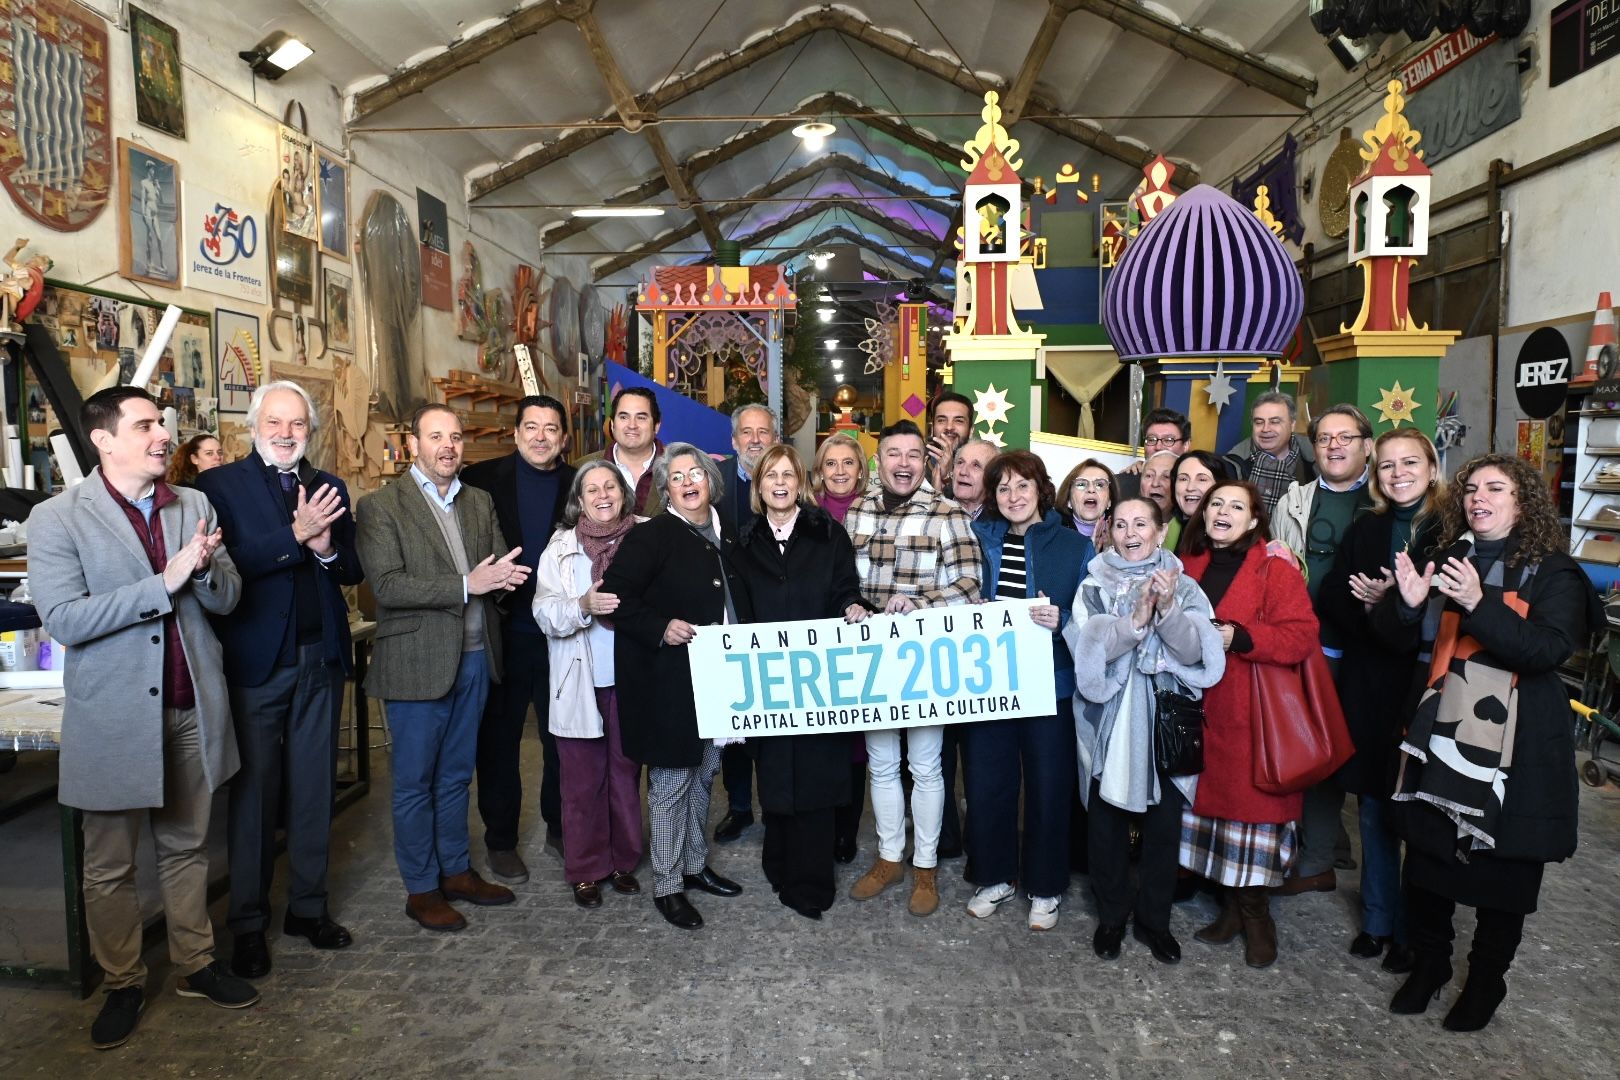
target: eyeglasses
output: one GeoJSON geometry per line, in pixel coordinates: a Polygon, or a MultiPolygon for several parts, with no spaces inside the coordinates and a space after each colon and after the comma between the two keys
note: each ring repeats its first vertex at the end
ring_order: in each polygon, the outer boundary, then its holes
{"type": "Polygon", "coordinates": [[[706,472],[699,468],[684,472],[677,471],[669,473],[669,481],[676,485],[681,485],[689,482],[700,486],[707,483],[708,479],[706,472]]]}
{"type": "Polygon", "coordinates": [[[1146,436],[1143,440],[1144,447],[1169,446],[1184,441],[1180,435],[1172,436],[1164,435],[1166,436],[1146,436]]]}
{"type": "Polygon", "coordinates": [[[1109,486],[1109,481],[1102,479],[1086,480],[1088,479],[1076,479],[1072,484],[1072,488],[1076,490],[1093,491],[1106,491],[1109,486]]]}
{"type": "Polygon", "coordinates": [[[1329,433],[1318,435],[1315,440],[1315,445],[1319,447],[1327,447],[1334,446],[1347,447],[1354,442],[1368,437],[1355,432],[1342,432],[1337,434],[1329,433]]]}

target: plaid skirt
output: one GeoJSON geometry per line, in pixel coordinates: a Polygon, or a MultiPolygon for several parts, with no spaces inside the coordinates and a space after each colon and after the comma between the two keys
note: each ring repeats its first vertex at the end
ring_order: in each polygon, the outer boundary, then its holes
{"type": "Polygon", "coordinates": [[[1183,810],[1179,854],[1180,866],[1227,887],[1275,886],[1281,884],[1295,857],[1297,823],[1257,824],[1202,816],[1183,810]]]}

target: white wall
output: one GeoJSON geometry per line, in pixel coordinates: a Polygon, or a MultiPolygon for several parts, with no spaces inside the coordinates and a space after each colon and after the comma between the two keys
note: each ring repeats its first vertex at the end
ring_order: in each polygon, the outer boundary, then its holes
{"type": "MultiPolygon", "coordinates": [[[[236,54],[255,33],[222,14],[223,6],[203,0],[147,0],[143,7],[176,27],[181,37],[187,138],[177,139],[136,123],[129,32],[116,26],[113,0],[98,0],[93,6],[108,14],[111,132],[178,160],[181,180],[201,183],[225,196],[248,198],[262,212],[277,174],[274,149],[278,123],[289,100],[298,99],[307,113],[309,134],[331,155],[346,156],[340,95],[313,70],[297,69],[274,84],[256,80],[236,54]]],[[[513,274],[518,263],[542,264],[534,228],[511,212],[468,211],[462,176],[433,159],[430,146],[397,135],[355,143],[350,178],[350,243],[372,191],[385,188],[414,216],[417,186],[439,196],[449,206],[452,280],[460,274],[462,242],[471,238],[481,259],[485,288],[501,287],[510,301],[513,274]]],[[[109,203],[90,226],[76,233],[57,233],[23,214],[8,197],[0,194],[0,238],[25,237],[55,260],[51,278],[210,311],[217,307],[247,310],[242,302],[199,290],[168,290],[119,278],[117,177],[109,203]]],[[[418,323],[421,344],[430,374],[476,367],[477,346],[457,338],[454,313],[424,309],[418,323]]],[[[371,371],[364,310],[355,309],[356,359],[363,374],[371,371]]],[[[585,266],[559,267],[553,259],[547,263],[552,273],[568,273],[576,283],[589,280],[585,266]]],[[[267,361],[292,362],[290,353],[275,354],[263,333],[261,347],[267,361]]],[[[321,262],[358,278],[358,266],[324,257],[321,262]]],[[[330,353],[311,366],[331,368],[335,356],[330,353]]],[[[360,282],[355,280],[356,303],[364,302],[360,282]]]]}
{"type": "MultiPolygon", "coordinates": [[[[1614,213],[1613,179],[1620,173],[1620,146],[1611,146],[1561,168],[1504,189],[1503,207],[1512,217],[1507,256],[1508,302],[1503,323],[1518,326],[1591,310],[1602,289],[1620,294],[1620,216],[1614,213]]],[[[1620,59],[1600,65],[1556,87],[1549,88],[1547,64],[1548,17],[1555,0],[1535,0],[1530,25],[1513,45],[1531,50],[1532,67],[1520,77],[1523,115],[1514,123],[1435,164],[1432,197],[1436,202],[1485,180],[1491,159],[1523,165],[1620,124],[1620,59]]],[[[1345,126],[1358,140],[1382,111],[1384,86],[1397,63],[1422,50],[1398,34],[1385,44],[1371,66],[1347,74],[1322,45],[1318,95],[1310,115],[1293,126],[1299,144],[1299,177],[1317,177],[1345,126]]],[[[1203,175],[1225,188],[1282,144],[1273,128],[1235,142],[1227,153],[1201,164],[1203,175]]],[[[1483,200],[1431,220],[1431,234],[1484,214],[1483,200]]],[[[1321,247],[1332,242],[1321,232],[1315,200],[1300,206],[1306,221],[1306,241],[1321,247]]]]}

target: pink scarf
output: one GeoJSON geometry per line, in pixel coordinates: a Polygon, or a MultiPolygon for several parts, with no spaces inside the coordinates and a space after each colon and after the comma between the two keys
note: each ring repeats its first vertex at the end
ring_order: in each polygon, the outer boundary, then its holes
{"type": "Polygon", "coordinates": [[[847,495],[843,496],[837,496],[823,490],[817,501],[819,506],[827,512],[836,521],[842,524],[849,509],[862,493],[858,486],[847,495]]]}
{"type": "MultiPolygon", "coordinates": [[[[598,522],[586,515],[582,515],[575,527],[582,549],[590,561],[590,578],[593,583],[602,580],[605,571],[616,553],[620,540],[638,523],[632,514],[606,524],[598,522]]],[[[611,628],[611,622],[604,617],[598,616],[599,621],[606,627],[611,628]]]]}

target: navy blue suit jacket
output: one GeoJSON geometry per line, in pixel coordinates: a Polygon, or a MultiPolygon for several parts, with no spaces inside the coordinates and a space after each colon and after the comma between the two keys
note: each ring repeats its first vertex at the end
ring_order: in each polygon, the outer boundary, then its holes
{"type": "Polygon", "coordinates": [[[323,568],[313,554],[295,540],[281,489],[256,452],[243,459],[199,474],[196,483],[216,509],[225,544],[242,577],[242,597],[232,614],[214,619],[214,628],[224,648],[224,666],[230,682],[247,687],[262,685],[270,676],[286,636],[294,631],[294,568],[306,559],[314,565],[322,610],[322,643],[326,659],[341,663],[346,674],[351,673],[352,652],[347,609],[340,587],[360,583],[364,575],[355,545],[355,524],[347,489],[339,478],[301,462],[297,473],[308,497],[325,484],[336,488],[348,512],[330,527],[336,560],[323,568]]]}

